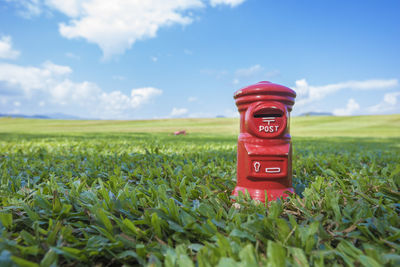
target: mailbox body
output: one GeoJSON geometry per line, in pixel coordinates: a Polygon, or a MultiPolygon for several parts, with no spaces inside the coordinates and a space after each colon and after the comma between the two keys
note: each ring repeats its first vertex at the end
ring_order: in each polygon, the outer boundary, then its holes
{"type": "Polygon", "coordinates": [[[281,197],[287,197],[286,191],[293,192],[292,183],[292,147],[289,124],[290,122],[290,113],[294,104],[296,93],[287,87],[269,82],[259,82],[259,83],[240,89],[233,95],[240,114],[240,132],[238,140],[237,157],[237,185],[232,193],[237,196],[239,191],[245,193],[246,189],[252,198],[264,202],[266,199],[265,192],[267,192],[268,201],[275,200],[281,197]]]}

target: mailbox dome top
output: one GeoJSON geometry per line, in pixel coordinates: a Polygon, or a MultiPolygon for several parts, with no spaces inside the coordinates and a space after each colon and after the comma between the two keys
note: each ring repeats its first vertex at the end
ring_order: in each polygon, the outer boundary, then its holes
{"type": "Polygon", "coordinates": [[[235,92],[234,97],[236,104],[239,109],[239,111],[247,109],[250,104],[255,102],[272,101],[277,101],[282,103],[287,106],[288,110],[291,111],[294,104],[296,95],[295,91],[289,88],[282,85],[277,84],[266,81],[261,81],[261,82],[242,88],[235,92]]]}
{"type": "Polygon", "coordinates": [[[269,82],[270,81],[262,81],[260,82],[240,89],[234,93],[234,98],[236,99],[243,96],[252,95],[279,95],[286,96],[294,98],[296,97],[296,95],[295,91],[285,86],[269,82]]]}

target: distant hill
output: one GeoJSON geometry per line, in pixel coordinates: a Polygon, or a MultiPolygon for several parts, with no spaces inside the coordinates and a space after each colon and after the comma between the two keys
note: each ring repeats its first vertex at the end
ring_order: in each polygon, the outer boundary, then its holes
{"type": "Polygon", "coordinates": [[[50,119],[50,117],[43,115],[32,115],[16,114],[0,114],[0,117],[4,117],[17,118],[26,118],[43,119],[50,119]]]}
{"type": "Polygon", "coordinates": [[[39,119],[58,119],[75,120],[79,120],[83,118],[81,118],[76,116],[60,113],[54,113],[45,115],[39,114],[32,115],[18,114],[1,114],[0,112],[0,117],[22,118],[39,119]]]}
{"type": "Polygon", "coordinates": [[[48,114],[47,116],[52,119],[58,119],[75,120],[79,120],[84,119],[80,117],[67,114],[59,113],[51,113],[53,114],[48,114]]]}
{"type": "Polygon", "coordinates": [[[333,116],[333,114],[329,112],[309,112],[301,114],[298,116],[333,116]]]}

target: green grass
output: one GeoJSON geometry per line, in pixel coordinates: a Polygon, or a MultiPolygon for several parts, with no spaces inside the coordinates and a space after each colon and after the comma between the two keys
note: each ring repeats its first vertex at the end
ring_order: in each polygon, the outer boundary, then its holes
{"type": "MultiPolygon", "coordinates": [[[[88,121],[82,120],[44,120],[0,118],[0,133],[39,133],[43,134],[56,133],[75,133],[79,134],[86,133],[171,133],[177,130],[185,129],[190,133],[204,133],[231,135],[237,135],[239,131],[239,119],[226,118],[208,119],[176,119],[154,120],[132,121],[112,121],[92,120],[88,121]]],[[[331,116],[311,117],[295,117],[291,119],[291,130],[293,136],[324,136],[389,137],[396,137],[400,136],[400,114],[395,115],[373,116],[335,117],[331,116]]]]}
{"type": "Polygon", "coordinates": [[[343,136],[366,137],[400,137],[400,114],[394,115],[372,116],[335,117],[333,116],[327,117],[295,117],[292,121],[293,136],[314,136],[318,137],[325,136],[343,136]]]}
{"type": "Polygon", "coordinates": [[[294,185],[297,194],[284,201],[279,201],[264,205],[253,202],[244,196],[235,200],[241,208],[233,206],[230,194],[236,183],[236,150],[238,119],[214,119],[147,121],[69,121],[0,119],[0,266],[118,266],[122,265],[211,266],[324,266],[346,265],[351,266],[398,266],[400,262],[400,153],[399,115],[367,117],[301,117],[292,119],[294,185]],[[172,136],[170,132],[181,129],[189,130],[188,136],[172,136]]]}

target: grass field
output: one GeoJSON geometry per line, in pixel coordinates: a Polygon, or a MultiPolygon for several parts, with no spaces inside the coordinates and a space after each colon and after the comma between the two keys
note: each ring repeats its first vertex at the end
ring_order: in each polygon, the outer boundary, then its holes
{"type": "Polygon", "coordinates": [[[235,199],[241,208],[235,208],[230,197],[236,178],[236,144],[239,124],[237,119],[198,119],[131,121],[64,121],[50,120],[0,119],[0,266],[132,266],[136,265],[165,266],[335,266],[400,266],[400,115],[385,116],[337,117],[298,117],[292,119],[294,185],[297,194],[284,201],[273,202],[266,206],[242,197],[235,199]],[[171,132],[183,129],[188,131],[188,136],[172,136],[171,132]]]}
{"type": "MultiPolygon", "coordinates": [[[[38,133],[42,134],[65,133],[75,133],[79,134],[88,133],[129,133],[133,132],[140,133],[170,133],[180,129],[184,129],[191,133],[208,133],[212,134],[237,135],[239,130],[239,119],[227,118],[205,119],[176,119],[154,120],[132,121],[116,121],[94,120],[89,121],[81,120],[46,120],[22,119],[0,118],[0,133],[38,133]]],[[[314,136],[318,137],[333,136],[379,137],[400,137],[400,115],[386,115],[384,116],[366,116],[344,117],[325,116],[317,117],[298,117],[292,118],[291,125],[291,131],[293,136],[314,136]]]]}

